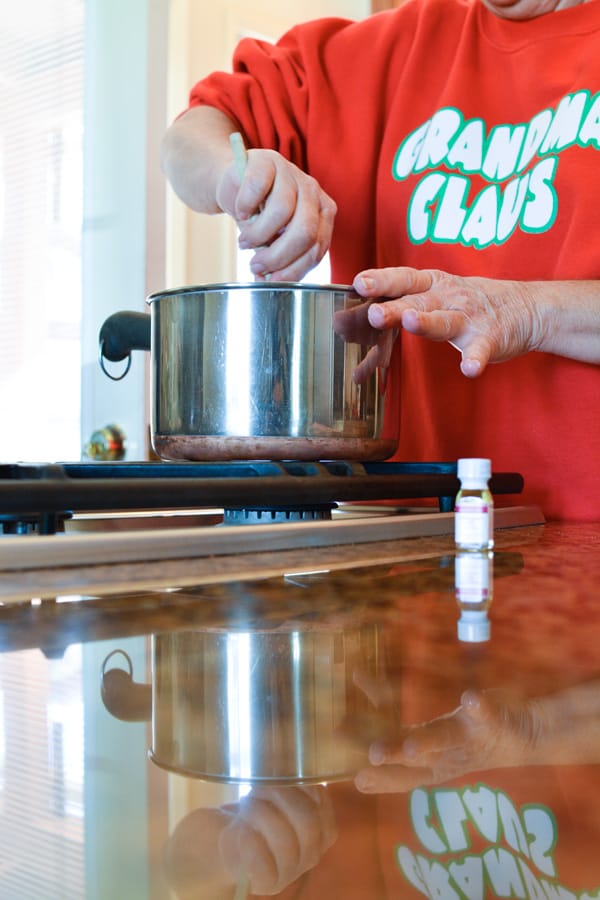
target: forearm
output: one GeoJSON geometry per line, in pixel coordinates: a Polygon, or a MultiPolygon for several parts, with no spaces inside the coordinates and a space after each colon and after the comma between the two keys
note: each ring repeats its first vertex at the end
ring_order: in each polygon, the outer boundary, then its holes
{"type": "Polygon", "coordinates": [[[233,156],[229,142],[229,135],[236,130],[236,125],[221,111],[211,107],[192,107],[175,121],[166,133],[161,146],[161,166],[178,197],[188,206],[198,212],[213,214],[222,211],[216,200],[217,187],[225,169],[231,164],[233,156]]]}
{"type": "Polygon", "coordinates": [[[569,688],[557,694],[531,701],[531,711],[533,715],[535,739],[531,744],[530,757],[523,762],[535,765],[580,765],[600,763],[600,681],[593,681],[569,688]]]}
{"type": "Polygon", "coordinates": [[[536,330],[538,334],[534,349],[594,364],[600,364],[600,281],[551,281],[547,282],[531,282],[528,286],[536,312],[536,330]]]}

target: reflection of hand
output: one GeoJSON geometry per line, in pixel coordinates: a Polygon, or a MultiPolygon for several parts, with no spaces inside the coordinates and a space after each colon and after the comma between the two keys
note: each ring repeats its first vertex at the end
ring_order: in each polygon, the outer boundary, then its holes
{"type": "Polygon", "coordinates": [[[355,343],[370,347],[368,352],[353,372],[353,380],[357,383],[363,382],[378,368],[384,369],[389,366],[393,344],[397,334],[397,329],[386,331],[373,327],[369,320],[369,309],[371,302],[367,301],[351,308],[338,311],[334,314],[333,323],[334,330],[348,343],[355,343]]]}
{"type": "Polygon", "coordinates": [[[448,341],[462,353],[461,370],[467,377],[475,377],[481,374],[488,363],[504,361],[538,348],[542,339],[540,316],[536,312],[531,290],[524,283],[472,277],[459,277],[435,270],[420,270],[399,267],[364,271],[355,277],[354,286],[359,294],[367,298],[388,298],[384,302],[371,304],[368,315],[370,324],[378,330],[401,329],[440,342],[448,341]]]}
{"type": "Polygon", "coordinates": [[[216,198],[221,209],[235,218],[239,227],[239,245],[241,249],[256,249],[250,268],[259,281],[268,275],[274,280],[299,280],[311,269],[318,264],[329,248],[337,208],[335,203],[323,190],[315,179],[305,173],[278,153],[272,150],[258,149],[249,151],[247,165],[241,184],[233,163],[226,169],[217,187],[216,198]]]}
{"type": "Polygon", "coordinates": [[[255,788],[240,802],[238,812],[220,834],[219,847],[223,862],[231,877],[238,882],[247,879],[253,893],[276,895],[305,872],[316,866],[327,849],[335,842],[337,835],[331,801],[323,786],[287,787],[267,786],[255,788]]]}
{"type": "Polygon", "coordinates": [[[542,704],[535,700],[525,700],[495,692],[466,691],[463,695],[461,705],[453,712],[427,723],[408,728],[394,741],[373,743],[369,751],[370,766],[356,775],[356,785],[362,792],[407,792],[418,786],[438,784],[470,772],[502,767],[530,764],[535,758],[539,742],[545,739],[546,723],[542,704]]]}

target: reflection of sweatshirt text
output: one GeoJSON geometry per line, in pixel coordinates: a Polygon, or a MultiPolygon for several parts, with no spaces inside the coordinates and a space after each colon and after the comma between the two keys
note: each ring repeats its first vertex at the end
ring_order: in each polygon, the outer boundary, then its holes
{"type": "Polygon", "coordinates": [[[406,880],[424,896],[433,900],[481,900],[486,897],[519,898],[523,900],[599,900],[600,886],[590,891],[574,892],[560,883],[554,859],[554,852],[558,838],[556,819],[546,806],[531,804],[517,809],[506,794],[483,785],[473,787],[457,789],[414,790],[409,798],[412,827],[421,852],[404,845],[396,847],[396,861],[406,880]],[[474,845],[482,849],[475,853],[474,845]]]}

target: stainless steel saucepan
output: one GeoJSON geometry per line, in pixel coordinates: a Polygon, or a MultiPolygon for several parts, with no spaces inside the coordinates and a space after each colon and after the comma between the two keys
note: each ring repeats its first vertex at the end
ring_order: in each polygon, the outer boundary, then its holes
{"type": "Polygon", "coordinates": [[[351,376],[370,348],[343,340],[336,326],[340,316],[365,302],[348,286],[265,283],[205,285],[165,291],[148,296],[150,314],[118,312],[105,321],[100,333],[101,362],[127,360],[134,349],[151,350],[152,397],[151,424],[153,449],[163,459],[214,460],[239,459],[333,459],[366,460],[389,458],[397,448],[397,434],[383,434],[383,395],[377,371],[358,385],[351,376]]]}
{"type": "Polygon", "coordinates": [[[131,661],[122,650],[109,653],[103,665],[101,693],[104,704],[112,715],[124,721],[151,721],[152,733],[151,759],[160,767],[186,775],[215,781],[284,784],[310,783],[349,779],[366,761],[366,735],[351,733],[348,722],[362,722],[371,708],[367,697],[354,683],[357,672],[373,681],[380,675],[380,639],[375,624],[348,629],[323,627],[276,630],[241,630],[213,629],[157,634],[152,637],[152,682],[134,682],[131,661]]]}

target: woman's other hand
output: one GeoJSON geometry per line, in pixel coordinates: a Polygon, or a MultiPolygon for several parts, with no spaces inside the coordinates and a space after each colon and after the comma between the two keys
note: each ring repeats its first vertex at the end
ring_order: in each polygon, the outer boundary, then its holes
{"type": "Polygon", "coordinates": [[[468,377],[478,377],[489,363],[505,361],[540,347],[543,334],[540,317],[537,312],[533,293],[527,283],[455,276],[441,271],[398,267],[363,271],[354,278],[354,289],[363,297],[382,302],[371,302],[368,311],[369,324],[374,328],[385,331],[401,328],[406,331],[435,341],[451,343],[461,354],[461,371],[468,377]]]}

